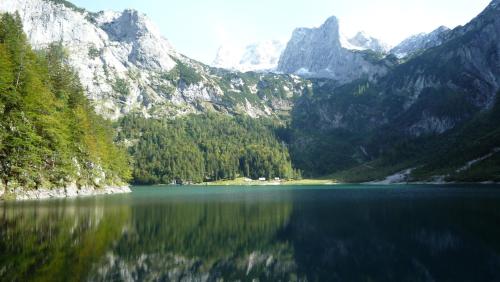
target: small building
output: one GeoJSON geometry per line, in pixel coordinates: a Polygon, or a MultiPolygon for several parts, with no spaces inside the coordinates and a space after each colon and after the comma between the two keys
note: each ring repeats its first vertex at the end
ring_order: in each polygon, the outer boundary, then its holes
{"type": "Polygon", "coordinates": [[[265,177],[261,177],[260,176],[259,181],[266,181],[266,178],[265,177]]]}
{"type": "Polygon", "coordinates": [[[274,179],[275,181],[279,181],[282,180],[278,177],[275,177],[274,179]]]}

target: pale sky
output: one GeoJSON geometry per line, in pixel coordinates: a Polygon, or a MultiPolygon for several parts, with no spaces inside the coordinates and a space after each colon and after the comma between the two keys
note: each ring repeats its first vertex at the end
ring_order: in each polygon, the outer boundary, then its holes
{"type": "Polygon", "coordinates": [[[394,46],[407,37],[416,33],[432,31],[442,24],[451,28],[465,24],[481,12],[491,0],[334,0],[162,0],[69,0],[75,4],[91,11],[134,9],[146,14],[158,25],[162,33],[179,52],[205,63],[211,63],[220,45],[244,45],[256,42],[274,39],[288,40],[296,27],[317,27],[333,14],[339,18],[342,32],[349,36],[358,31],[363,31],[394,46]]]}

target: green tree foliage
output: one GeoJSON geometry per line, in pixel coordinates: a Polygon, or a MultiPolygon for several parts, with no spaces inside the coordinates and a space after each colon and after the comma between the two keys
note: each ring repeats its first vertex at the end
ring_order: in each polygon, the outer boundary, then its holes
{"type": "Polygon", "coordinates": [[[182,83],[188,86],[194,84],[201,82],[203,78],[196,70],[182,62],[176,59],[176,65],[173,69],[168,72],[162,74],[161,78],[167,80],[171,82],[176,86],[180,86],[182,83]]]}
{"type": "Polygon", "coordinates": [[[285,178],[293,178],[295,174],[291,164],[288,149],[283,143],[278,140],[274,132],[279,126],[272,121],[263,119],[253,119],[246,117],[232,117],[214,114],[191,115],[173,120],[158,120],[146,119],[136,116],[128,116],[119,121],[120,127],[119,140],[130,145],[129,150],[135,161],[133,174],[135,183],[146,184],[195,182],[212,181],[226,179],[233,179],[239,176],[249,177],[255,179],[261,177],[272,178],[276,177],[285,178]]]}
{"type": "Polygon", "coordinates": [[[67,207],[62,206],[43,211],[36,209],[20,209],[14,208],[9,215],[4,213],[0,218],[0,224],[4,227],[9,226],[9,228],[0,228],[0,262],[2,269],[0,280],[5,281],[85,281],[96,262],[103,258],[108,251],[113,248],[114,243],[121,237],[123,229],[130,219],[130,212],[126,206],[119,206],[111,205],[111,207],[89,205],[91,206],[78,206],[78,212],[67,212],[67,207]]]}
{"type": "Polygon", "coordinates": [[[112,127],[96,114],[85,96],[77,75],[68,64],[64,48],[59,44],[53,44],[47,50],[37,53],[32,50],[23,31],[19,15],[2,14],[0,18],[0,177],[4,186],[14,188],[18,186],[28,189],[43,187],[47,188],[61,186],[74,181],[81,185],[96,185],[93,180],[97,174],[106,173],[108,182],[114,183],[129,177],[128,163],[126,153],[113,145],[112,127]]]}

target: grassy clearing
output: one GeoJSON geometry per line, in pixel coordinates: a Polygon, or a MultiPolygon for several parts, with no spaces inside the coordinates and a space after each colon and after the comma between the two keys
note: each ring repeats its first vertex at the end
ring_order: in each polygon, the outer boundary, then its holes
{"type": "Polygon", "coordinates": [[[265,181],[251,180],[244,178],[237,178],[233,180],[224,180],[220,181],[203,183],[198,185],[215,186],[262,186],[285,185],[326,185],[337,184],[337,180],[327,179],[312,179],[290,180],[277,180],[265,181]]]}

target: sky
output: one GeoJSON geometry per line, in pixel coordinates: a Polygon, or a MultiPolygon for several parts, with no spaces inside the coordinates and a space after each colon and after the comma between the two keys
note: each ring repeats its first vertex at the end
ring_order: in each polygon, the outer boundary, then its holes
{"type": "Polygon", "coordinates": [[[220,45],[241,46],[257,42],[276,39],[286,41],[290,38],[294,29],[298,27],[318,27],[329,17],[334,15],[339,18],[341,32],[347,35],[353,35],[358,31],[363,31],[391,45],[395,45],[411,35],[423,32],[429,32],[442,25],[452,28],[465,24],[481,12],[491,0],[320,0],[69,0],[73,3],[90,11],[134,9],[144,13],[157,24],[162,33],[179,52],[208,64],[212,62],[220,45]]]}

